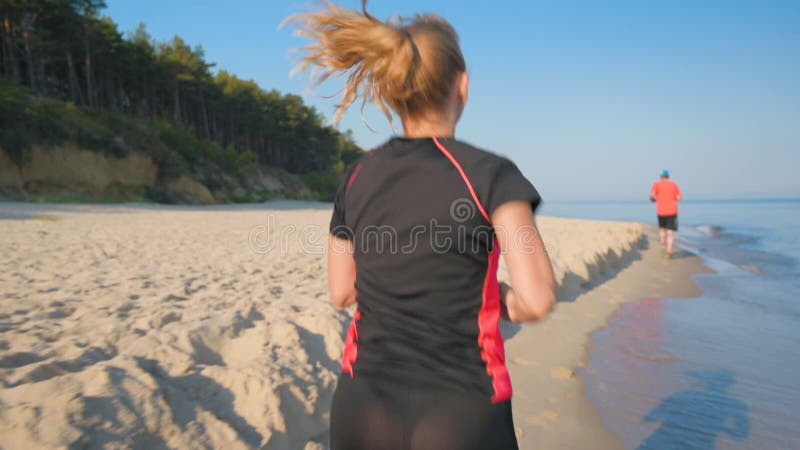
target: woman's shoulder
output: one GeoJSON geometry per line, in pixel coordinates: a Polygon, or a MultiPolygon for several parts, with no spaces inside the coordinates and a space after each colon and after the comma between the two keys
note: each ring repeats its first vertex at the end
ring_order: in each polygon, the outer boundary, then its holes
{"type": "Polygon", "coordinates": [[[438,142],[441,146],[443,151],[448,151],[469,176],[478,180],[486,180],[493,179],[498,172],[504,171],[511,167],[516,168],[516,166],[511,159],[497,152],[476,146],[470,143],[455,139],[439,139],[438,142]]]}
{"type": "Polygon", "coordinates": [[[484,164],[498,164],[510,162],[510,159],[495,151],[486,149],[458,139],[443,139],[439,142],[452,151],[457,152],[464,161],[468,163],[472,162],[484,164]]]}
{"type": "Polygon", "coordinates": [[[503,155],[471,145],[465,142],[452,139],[440,141],[441,145],[451,153],[463,170],[466,177],[474,188],[477,195],[490,214],[503,203],[514,200],[522,200],[531,202],[534,212],[541,199],[538,193],[531,183],[522,173],[513,161],[503,155]]]}

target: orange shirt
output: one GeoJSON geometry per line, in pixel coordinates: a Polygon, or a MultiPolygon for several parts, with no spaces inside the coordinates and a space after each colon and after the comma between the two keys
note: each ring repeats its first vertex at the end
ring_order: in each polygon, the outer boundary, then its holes
{"type": "Polygon", "coordinates": [[[678,215],[678,200],[681,196],[681,192],[679,187],[675,182],[668,180],[662,180],[655,183],[654,184],[651,191],[655,196],[657,204],[657,215],[662,216],[678,215]]]}

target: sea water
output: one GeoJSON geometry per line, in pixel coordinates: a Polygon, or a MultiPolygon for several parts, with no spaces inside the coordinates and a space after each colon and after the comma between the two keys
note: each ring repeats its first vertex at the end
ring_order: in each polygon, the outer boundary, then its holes
{"type": "MultiPolygon", "coordinates": [[[[695,299],[648,299],[623,305],[607,326],[594,334],[589,347],[589,363],[580,374],[586,383],[588,395],[601,413],[608,428],[619,435],[627,449],[800,449],[800,248],[800,200],[763,200],[759,201],[687,201],[680,205],[678,243],[682,248],[700,256],[715,273],[694,277],[704,293],[695,299]]],[[[612,220],[628,220],[655,223],[654,207],[646,202],[546,204],[540,212],[545,215],[612,220]]]]}

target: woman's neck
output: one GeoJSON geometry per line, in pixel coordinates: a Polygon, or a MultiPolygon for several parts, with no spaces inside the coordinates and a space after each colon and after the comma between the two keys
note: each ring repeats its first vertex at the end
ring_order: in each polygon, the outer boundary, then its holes
{"type": "Polygon", "coordinates": [[[432,120],[425,118],[417,119],[407,118],[403,121],[404,137],[409,138],[440,137],[452,138],[455,134],[455,121],[448,118],[443,118],[439,120],[432,120]]]}

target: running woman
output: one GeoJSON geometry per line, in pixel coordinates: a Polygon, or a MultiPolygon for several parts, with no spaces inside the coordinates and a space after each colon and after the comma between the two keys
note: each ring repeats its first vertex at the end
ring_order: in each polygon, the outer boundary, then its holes
{"type": "Polygon", "coordinates": [[[310,69],[314,81],[321,82],[331,76],[348,75],[336,120],[356,101],[375,102],[392,121],[392,111],[401,119],[404,133],[362,156],[347,173],[335,197],[328,257],[329,292],[335,307],[357,306],[347,335],[340,378],[331,406],[331,445],[333,449],[492,450],[518,449],[511,411],[512,390],[499,323],[501,317],[514,322],[538,321],[548,316],[556,301],[554,273],[533,216],[541,196],[510,160],[455,139],[455,128],[468,99],[469,79],[455,29],[440,16],[426,15],[384,23],[367,13],[364,0],[362,11],[343,9],[326,1],[321,9],[291,18],[311,44],[304,49],[301,70],[310,69]],[[498,283],[497,272],[501,248],[512,285],[498,283]]]}

